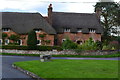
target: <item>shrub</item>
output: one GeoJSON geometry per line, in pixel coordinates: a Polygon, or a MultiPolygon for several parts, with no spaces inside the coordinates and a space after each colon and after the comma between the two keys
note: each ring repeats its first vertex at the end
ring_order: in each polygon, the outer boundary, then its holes
{"type": "Polygon", "coordinates": [[[59,51],[63,49],[62,48],[58,46],[37,46],[37,48],[30,49],[28,46],[22,46],[10,45],[4,45],[0,48],[5,49],[11,49],[24,50],[33,50],[46,51],[53,51],[51,50],[55,49],[59,51]]]}
{"type": "Polygon", "coordinates": [[[47,44],[45,45],[50,44],[51,40],[45,40],[43,41],[47,44]]]}
{"type": "Polygon", "coordinates": [[[28,37],[27,44],[29,49],[36,49],[37,43],[37,38],[36,34],[34,30],[33,30],[28,33],[28,37]]]}
{"type": "Polygon", "coordinates": [[[19,45],[19,43],[10,43],[7,45],[19,45]]]}
{"type": "Polygon", "coordinates": [[[20,37],[21,36],[17,35],[12,34],[9,38],[9,39],[14,41],[15,44],[19,39],[20,37]]]}
{"type": "Polygon", "coordinates": [[[92,37],[91,39],[90,37],[89,40],[88,40],[84,43],[82,45],[78,45],[78,49],[85,50],[97,50],[98,48],[97,43],[93,41],[92,37]]]}
{"type": "Polygon", "coordinates": [[[9,36],[5,33],[2,33],[2,39],[4,39],[9,36]]]}
{"type": "Polygon", "coordinates": [[[117,41],[113,41],[108,44],[109,45],[104,45],[102,49],[103,50],[115,50],[119,48],[119,45],[117,41]]]}
{"type": "Polygon", "coordinates": [[[77,48],[77,44],[68,39],[66,39],[62,44],[62,48],[65,49],[76,49],[77,48]]]}
{"type": "Polygon", "coordinates": [[[58,51],[64,50],[61,48],[63,47],[57,46],[52,46],[52,49],[54,49],[58,51]]]}
{"type": "Polygon", "coordinates": [[[5,33],[2,33],[2,37],[3,41],[2,43],[4,44],[5,42],[5,38],[9,36],[5,33]]]}

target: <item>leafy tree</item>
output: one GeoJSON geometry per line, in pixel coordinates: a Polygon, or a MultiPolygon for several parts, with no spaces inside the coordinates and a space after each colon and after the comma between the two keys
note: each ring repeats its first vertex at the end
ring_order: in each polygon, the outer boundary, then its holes
{"type": "Polygon", "coordinates": [[[9,36],[5,33],[2,33],[2,39],[4,39],[9,36]]]}
{"type": "Polygon", "coordinates": [[[9,37],[8,36],[6,33],[2,33],[3,45],[5,42],[5,38],[9,37]]]}
{"type": "Polygon", "coordinates": [[[76,49],[77,48],[77,44],[72,41],[68,39],[66,39],[62,44],[62,48],[65,49],[76,49]]]}
{"type": "Polygon", "coordinates": [[[17,35],[12,34],[9,38],[11,41],[12,39],[14,43],[18,43],[16,42],[21,38],[19,37],[21,36],[17,35]]]}
{"type": "Polygon", "coordinates": [[[120,8],[118,3],[112,2],[98,2],[95,6],[95,11],[97,11],[99,9],[101,12],[101,23],[104,29],[104,34],[103,32],[102,40],[106,40],[107,44],[110,39],[109,35],[110,37],[112,32],[113,33],[117,34],[117,31],[115,27],[119,27],[118,26],[119,21],[118,23],[119,18],[119,14],[118,11],[120,11],[119,8],[120,8]]]}
{"type": "Polygon", "coordinates": [[[29,49],[35,49],[37,45],[37,38],[36,34],[34,30],[33,30],[29,32],[28,35],[27,46],[28,44],[29,49]]]}
{"type": "Polygon", "coordinates": [[[41,42],[43,46],[45,41],[44,40],[44,39],[46,36],[46,34],[41,34],[38,36],[42,39],[41,42]]]}
{"type": "Polygon", "coordinates": [[[50,44],[51,40],[45,40],[46,45],[47,44],[50,44]]]}
{"type": "Polygon", "coordinates": [[[99,47],[97,43],[92,40],[94,39],[90,38],[88,38],[90,39],[84,42],[86,43],[82,43],[84,44],[78,46],[78,49],[83,50],[95,50],[99,49],[99,47]]]}

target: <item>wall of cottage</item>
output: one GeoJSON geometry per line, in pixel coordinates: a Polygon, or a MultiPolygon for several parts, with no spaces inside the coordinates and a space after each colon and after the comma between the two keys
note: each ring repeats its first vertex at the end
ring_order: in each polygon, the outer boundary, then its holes
{"type": "MultiPolygon", "coordinates": [[[[54,35],[50,35],[43,31],[39,32],[36,33],[37,37],[37,40],[43,40],[38,36],[41,34],[46,34],[46,37],[44,37],[44,40],[50,40],[50,43],[45,45],[53,46],[54,44],[54,35]]],[[[28,35],[26,34],[18,34],[11,30],[8,32],[2,32],[5,33],[9,36],[5,39],[9,39],[7,38],[14,34],[15,35],[20,35],[20,40],[22,40],[22,45],[27,45],[27,43],[28,35]]],[[[8,41],[12,43],[13,41],[12,40],[8,41]]]]}
{"type": "Polygon", "coordinates": [[[92,51],[84,51],[77,53],[73,50],[69,50],[57,51],[56,50],[50,51],[42,51],[28,50],[10,50],[0,49],[0,53],[10,53],[23,54],[44,54],[57,55],[105,55],[114,54],[118,51],[112,50],[108,50],[110,51],[105,50],[103,51],[104,50],[92,51]]]}
{"type": "Polygon", "coordinates": [[[80,41],[84,42],[90,38],[90,37],[93,38],[94,41],[98,41],[97,40],[101,41],[101,34],[91,33],[87,34],[83,34],[82,32],[75,33],[65,32],[66,33],[60,34],[57,35],[58,39],[58,44],[60,45],[62,43],[62,39],[66,39],[67,37],[71,40],[75,42],[80,41]]]}

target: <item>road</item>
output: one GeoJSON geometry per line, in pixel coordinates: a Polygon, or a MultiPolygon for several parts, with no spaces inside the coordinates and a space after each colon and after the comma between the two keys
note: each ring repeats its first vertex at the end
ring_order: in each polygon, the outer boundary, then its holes
{"type": "Polygon", "coordinates": [[[13,68],[12,67],[12,63],[22,61],[36,60],[39,60],[39,57],[32,57],[18,56],[0,56],[1,59],[2,57],[2,77],[3,79],[1,80],[6,80],[7,77],[7,80],[20,80],[18,79],[23,80],[35,80],[33,79],[27,75],[13,68]]]}
{"type": "MultiPolygon", "coordinates": [[[[12,64],[15,62],[26,61],[35,60],[39,60],[39,57],[35,57],[25,56],[1,56],[0,54],[0,61],[2,58],[2,67],[1,65],[2,69],[2,77],[3,79],[1,80],[35,80],[33,79],[27,75],[13,68],[12,69],[12,64]]],[[[83,60],[81,59],[95,60],[93,59],[98,60],[118,60],[119,59],[120,61],[120,58],[66,58],[68,57],[62,58],[59,57],[55,58],[51,58],[54,59],[76,59],[83,60]]]]}

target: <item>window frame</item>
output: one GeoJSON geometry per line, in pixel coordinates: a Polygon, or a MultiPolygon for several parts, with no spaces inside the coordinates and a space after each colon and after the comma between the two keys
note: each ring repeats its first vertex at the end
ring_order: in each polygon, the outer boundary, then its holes
{"type": "Polygon", "coordinates": [[[96,33],[96,29],[90,28],[89,29],[89,33],[96,33]]]}
{"type": "Polygon", "coordinates": [[[10,32],[10,29],[8,28],[2,28],[2,32],[10,32]]]}
{"type": "Polygon", "coordinates": [[[20,45],[24,45],[21,43],[24,41],[22,39],[18,39],[20,40],[20,45]]]}
{"type": "Polygon", "coordinates": [[[77,32],[82,32],[82,28],[77,28],[77,32]]]}
{"type": "Polygon", "coordinates": [[[34,30],[36,33],[40,33],[41,31],[41,29],[34,29],[34,30]]]}
{"type": "Polygon", "coordinates": [[[66,39],[62,39],[62,44],[65,40],[66,42],[66,39]]]}
{"type": "Polygon", "coordinates": [[[71,31],[70,28],[64,28],[64,32],[70,32],[71,31]]]}
{"type": "Polygon", "coordinates": [[[3,40],[1,39],[0,38],[1,44],[0,45],[2,45],[3,40]]]}
{"type": "Polygon", "coordinates": [[[36,40],[39,41],[39,44],[37,42],[37,45],[42,45],[41,44],[41,40],[36,40]]]}
{"type": "Polygon", "coordinates": [[[9,39],[5,39],[5,45],[8,45],[10,41],[9,39]],[[7,42],[6,44],[6,40],[8,40],[7,42]]]}

